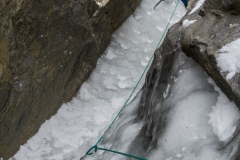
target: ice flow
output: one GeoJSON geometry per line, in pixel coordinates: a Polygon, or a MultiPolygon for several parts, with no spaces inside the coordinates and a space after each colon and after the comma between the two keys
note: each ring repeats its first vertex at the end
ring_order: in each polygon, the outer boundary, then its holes
{"type": "MultiPolygon", "coordinates": [[[[59,111],[42,125],[38,133],[34,136],[25,144],[21,146],[19,151],[13,156],[17,160],[61,160],[66,159],[77,160],[98,140],[128,97],[139,78],[144,68],[147,64],[156,47],[159,40],[167,24],[167,22],[176,4],[177,0],[164,2],[155,10],[152,9],[158,0],[143,0],[140,5],[130,17],[126,21],[112,36],[112,41],[102,57],[98,61],[97,67],[86,82],[82,86],[77,95],[71,102],[63,104],[59,111]]],[[[184,5],[180,3],[171,22],[172,25],[179,20],[185,13],[184,5]]],[[[144,77],[137,89],[139,91],[143,84],[144,77]]]]}

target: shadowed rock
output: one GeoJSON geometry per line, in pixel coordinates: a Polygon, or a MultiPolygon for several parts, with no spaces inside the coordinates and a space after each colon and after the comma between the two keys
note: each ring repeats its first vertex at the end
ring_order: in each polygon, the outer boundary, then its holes
{"type": "Polygon", "coordinates": [[[222,10],[222,11],[231,13],[232,14],[240,14],[240,1],[238,0],[206,0],[205,4],[205,8],[208,10],[214,9],[218,10],[222,10]]]}
{"type": "Polygon", "coordinates": [[[61,104],[70,100],[76,93],[81,85],[87,78],[91,72],[95,67],[97,60],[107,47],[110,41],[110,36],[113,31],[120,26],[125,19],[131,14],[141,0],[111,0],[105,7],[99,8],[93,0],[72,0],[68,1],[62,0],[39,0],[35,1],[25,0],[2,0],[0,3],[0,101],[0,157],[6,159],[13,155],[26,140],[35,134],[42,123],[56,113],[61,104]]]}

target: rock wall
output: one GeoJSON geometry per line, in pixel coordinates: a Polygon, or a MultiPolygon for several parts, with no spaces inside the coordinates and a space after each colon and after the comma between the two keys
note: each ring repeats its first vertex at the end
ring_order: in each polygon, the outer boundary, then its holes
{"type": "Polygon", "coordinates": [[[56,113],[61,104],[68,101],[73,97],[95,67],[97,60],[109,44],[112,32],[121,25],[124,21],[133,11],[141,0],[110,0],[105,7],[99,9],[94,0],[39,0],[35,1],[25,0],[2,0],[0,3],[0,101],[0,157],[6,159],[13,155],[19,148],[28,139],[36,133],[42,123],[56,113]]]}
{"type": "MultiPolygon", "coordinates": [[[[240,1],[236,0],[206,0],[204,5],[195,13],[191,15],[187,15],[182,19],[187,19],[192,20],[196,19],[197,21],[185,29],[181,29],[182,37],[180,41],[182,51],[194,59],[197,63],[201,65],[204,70],[211,76],[216,83],[227,96],[231,100],[233,100],[240,110],[240,73],[236,73],[230,80],[226,79],[228,72],[222,72],[217,63],[217,58],[220,53],[219,49],[235,40],[240,38],[240,1]]],[[[233,150],[236,152],[229,155],[229,159],[234,160],[240,160],[240,126],[238,126],[232,139],[228,144],[224,144],[221,150],[230,150],[229,152],[233,150]]]]}
{"type": "Polygon", "coordinates": [[[220,53],[219,50],[220,49],[227,44],[239,38],[240,38],[240,11],[228,6],[236,6],[240,5],[240,1],[221,1],[215,2],[215,0],[206,0],[205,5],[194,14],[190,15],[187,15],[182,19],[197,20],[197,21],[185,29],[181,26],[182,30],[181,47],[184,53],[191,57],[202,66],[205,70],[214,80],[222,90],[229,98],[230,100],[234,101],[240,109],[240,74],[236,73],[234,77],[230,80],[226,79],[227,72],[221,72],[220,68],[217,65],[216,59],[220,53]],[[231,3],[231,5],[228,4],[231,3]]]}
{"type": "Polygon", "coordinates": [[[207,0],[205,3],[205,9],[210,10],[214,9],[219,10],[233,14],[238,15],[240,12],[240,1],[238,0],[207,0]]]}

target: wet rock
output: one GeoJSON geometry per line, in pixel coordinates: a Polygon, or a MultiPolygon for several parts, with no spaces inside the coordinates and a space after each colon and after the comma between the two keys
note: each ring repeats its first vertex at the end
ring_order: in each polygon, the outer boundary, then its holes
{"type": "Polygon", "coordinates": [[[131,14],[141,0],[126,1],[128,0],[110,0],[105,7],[99,8],[97,4],[91,0],[72,0],[68,1],[62,0],[42,0],[36,1],[24,0],[4,0],[0,2],[0,108],[0,157],[6,159],[13,155],[26,140],[35,134],[42,123],[56,113],[61,104],[70,100],[76,93],[81,85],[87,78],[95,66],[98,58],[103,52],[109,44],[111,33],[122,24],[125,19],[131,14]]]}
{"type": "Polygon", "coordinates": [[[240,1],[238,0],[207,0],[205,3],[205,8],[208,10],[214,9],[219,10],[233,14],[240,14],[240,1]]]}

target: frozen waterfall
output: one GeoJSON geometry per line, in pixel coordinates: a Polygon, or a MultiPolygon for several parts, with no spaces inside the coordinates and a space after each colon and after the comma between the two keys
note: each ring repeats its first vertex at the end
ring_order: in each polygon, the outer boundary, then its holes
{"type": "MultiPolygon", "coordinates": [[[[38,133],[21,146],[20,150],[16,153],[12,159],[21,160],[77,160],[84,155],[87,150],[95,144],[102,135],[123,105],[129,96],[156,48],[160,38],[164,31],[168,21],[178,0],[163,1],[155,10],[153,8],[159,0],[142,0],[141,4],[119,29],[113,33],[111,43],[99,60],[96,68],[92,73],[88,80],[82,85],[76,97],[70,102],[63,104],[59,111],[42,125],[38,133]]],[[[218,146],[228,139],[231,136],[239,116],[239,112],[235,105],[229,101],[214,83],[197,64],[183,54],[180,54],[176,61],[175,68],[178,75],[169,86],[171,90],[167,89],[163,94],[172,96],[171,101],[172,109],[170,109],[166,117],[166,128],[163,135],[159,137],[156,147],[146,154],[146,158],[150,160],[227,160],[227,154],[220,153],[218,146]],[[222,110],[226,110],[230,115],[234,112],[234,118],[224,117],[220,118],[222,110]],[[224,106],[230,106],[228,109],[224,106]]],[[[100,145],[104,147],[123,152],[128,152],[131,145],[135,139],[143,125],[144,121],[136,121],[137,112],[140,100],[142,94],[141,89],[144,83],[144,78],[143,78],[128,106],[124,110],[112,128],[105,135],[103,140],[100,145]]],[[[98,151],[95,155],[86,157],[86,160],[94,160],[98,159],[107,160],[115,160],[126,159],[126,157],[106,152],[98,151]]],[[[180,20],[186,12],[184,5],[180,2],[171,22],[172,25],[180,20]]],[[[141,147],[135,146],[136,150],[141,147]]]]}

